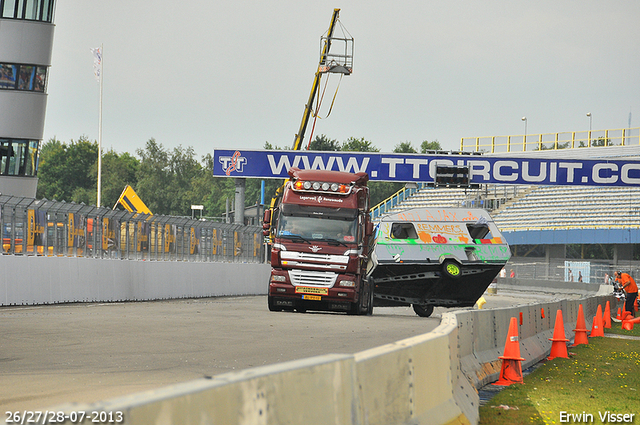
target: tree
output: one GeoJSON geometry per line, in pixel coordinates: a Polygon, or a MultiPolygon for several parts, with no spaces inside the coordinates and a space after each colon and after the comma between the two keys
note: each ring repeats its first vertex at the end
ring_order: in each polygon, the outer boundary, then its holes
{"type": "MultiPolygon", "coordinates": [[[[137,181],[136,174],[139,163],[139,161],[128,153],[119,154],[111,149],[103,154],[102,160],[101,179],[102,186],[101,195],[101,202],[103,206],[110,207],[114,206],[118,200],[125,186],[129,185],[135,188],[137,181]]],[[[91,169],[91,178],[97,181],[97,165],[91,169]]],[[[96,193],[93,193],[93,197],[87,203],[94,204],[96,200],[96,193]]]]}
{"type": "Polygon", "coordinates": [[[442,148],[439,141],[437,139],[431,142],[430,142],[426,140],[423,141],[420,148],[420,152],[423,153],[427,153],[427,151],[437,151],[442,150],[442,148]]]}
{"type": "Polygon", "coordinates": [[[396,145],[393,152],[396,153],[417,153],[416,149],[414,148],[410,142],[403,142],[397,145],[396,145]]]}
{"type": "Polygon", "coordinates": [[[267,141],[266,140],[263,146],[263,149],[268,150],[282,150],[284,149],[276,145],[273,145],[267,141]]]}
{"type": "Polygon", "coordinates": [[[329,139],[326,135],[322,134],[324,135],[319,135],[310,143],[309,150],[318,151],[340,151],[340,145],[338,141],[333,139],[329,139]]]}
{"type": "Polygon", "coordinates": [[[171,191],[173,186],[173,180],[170,165],[170,159],[168,154],[164,149],[162,145],[158,143],[152,138],[147,141],[144,149],[137,149],[136,152],[140,158],[140,162],[136,176],[138,181],[135,189],[138,194],[145,203],[154,214],[172,214],[173,199],[171,191]]]}
{"type": "Polygon", "coordinates": [[[38,175],[39,179],[37,187],[37,198],[58,199],[65,199],[65,195],[64,184],[62,180],[63,167],[65,166],[65,162],[66,145],[54,138],[43,144],[39,157],[39,164],[38,175]]]}
{"type": "Polygon", "coordinates": [[[591,146],[593,147],[612,146],[611,139],[603,137],[599,137],[598,139],[594,140],[591,142],[591,146]]]}
{"type": "Polygon", "coordinates": [[[93,176],[98,174],[94,169],[97,165],[98,147],[96,142],[90,142],[86,136],[82,136],[76,141],[71,140],[68,145],[53,138],[44,144],[39,159],[39,178],[37,194],[37,198],[43,198],[59,200],[90,203],[89,194],[96,191],[97,183],[93,176]]]}
{"type": "Polygon", "coordinates": [[[193,190],[193,183],[204,171],[201,165],[197,160],[193,147],[184,148],[180,145],[175,148],[170,156],[169,161],[170,170],[172,177],[172,182],[171,191],[173,199],[172,206],[172,215],[190,215],[190,206],[194,204],[200,204],[200,200],[193,190]]]}
{"type": "Polygon", "coordinates": [[[342,151],[361,152],[379,152],[379,149],[374,146],[371,142],[366,140],[363,138],[358,139],[351,137],[344,142],[341,148],[342,151]]]}

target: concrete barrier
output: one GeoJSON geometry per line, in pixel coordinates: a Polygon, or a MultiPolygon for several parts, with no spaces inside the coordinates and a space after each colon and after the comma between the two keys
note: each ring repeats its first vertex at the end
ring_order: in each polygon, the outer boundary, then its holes
{"type": "MultiPolygon", "coordinates": [[[[256,425],[276,423],[285,424],[312,424],[323,423],[341,425],[360,423],[356,400],[353,355],[326,355],[317,357],[219,375],[211,379],[202,379],[149,392],[82,407],[77,405],[56,407],[55,411],[64,410],[75,411],[79,409],[100,410],[111,412],[122,412],[123,424],[231,424],[256,425]]],[[[90,423],[89,419],[80,423],[90,423]]]]}
{"type": "Polygon", "coordinates": [[[598,291],[600,284],[595,283],[573,282],[549,280],[541,280],[521,278],[498,278],[495,289],[497,294],[501,290],[540,292],[544,292],[566,294],[590,295],[598,291]]]}
{"type": "Polygon", "coordinates": [[[523,369],[541,360],[549,354],[556,310],[562,309],[566,335],[572,338],[577,316],[578,306],[582,304],[587,321],[591,322],[598,306],[610,301],[612,309],[617,308],[617,300],[611,294],[574,300],[567,300],[490,310],[467,310],[444,314],[440,325],[432,332],[351,355],[328,355],[239,371],[112,400],[85,405],[72,404],[54,407],[51,411],[94,411],[121,412],[125,424],[295,424],[316,425],[351,424],[355,425],[434,424],[476,424],[479,420],[479,397],[476,389],[497,380],[500,369],[499,355],[503,352],[511,317],[522,318],[519,330],[523,369]]]}
{"type": "Polygon", "coordinates": [[[362,352],[355,355],[357,384],[362,424],[379,425],[414,423],[466,423],[465,417],[474,417],[474,412],[467,398],[477,398],[477,395],[466,379],[461,382],[455,346],[450,343],[456,330],[454,323],[449,323],[437,332],[419,336],[362,352]],[[462,396],[457,398],[454,394],[461,384],[462,396]]]}
{"type": "Polygon", "coordinates": [[[572,336],[578,307],[581,303],[589,321],[599,306],[616,299],[611,296],[596,296],[579,300],[570,300],[492,310],[471,310],[444,314],[441,325],[430,333],[351,355],[329,355],[226,374],[109,401],[88,405],[66,405],[51,409],[69,411],[86,410],[122,411],[126,424],[279,424],[304,423],[308,425],[323,424],[476,424],[479,419],[479,399],[476,389],[497,379],[500,368],[498,357],[503,351],[510,318],[524,316],[519,331],[524,368],[541,360],[549,354],[556,310],[562,308],[566,334],[572,336]],[[541,308],[545,308],[545,318],[541,314],[541,308]]]}
{"type": "Polygon", "coordinates": [[[132,301],[236,295],[262,295],[267,293],[270,270],[270,264],[242,263],[239,273],[240,263],[115,260],[74,257],[45,257],[2,255],[0,259],[0,306],[17,305],[52,304],[70,302],[99,302],[132,301]]]}

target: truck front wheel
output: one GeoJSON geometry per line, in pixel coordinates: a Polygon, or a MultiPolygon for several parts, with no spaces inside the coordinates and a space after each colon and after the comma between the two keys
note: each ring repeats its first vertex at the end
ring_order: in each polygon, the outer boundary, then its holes
{"type": "Polygon", "coordinates": [[[367,281],[368,289],[368,298],[369,302],[368,303],[366,315],[373,315],[374,292],[374,290],[375,284],[374,286],[373,278],[372,278],[367,281]]]}
{"type": "Polygon", "coordinates": [[[361,291],[359,295],[359,301],[352,304],[348,314],[355,315],[372,315],[373,311],[373,286],[371,282],[367,280],[362,281],[362,286],[361,291]]]}

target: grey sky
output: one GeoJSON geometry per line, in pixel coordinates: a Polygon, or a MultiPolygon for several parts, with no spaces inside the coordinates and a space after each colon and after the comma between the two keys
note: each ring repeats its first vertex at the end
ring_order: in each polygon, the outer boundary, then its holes
{"type": "MultiPolygon", "coordinates": [[[[340,8],[340,22],[355,39],[354,73],[342,80],[331,116],[317,122],[314,135],[324,134],[341,142],[350,137],[365,138],[384,151],[391,151],[399,142],[412,142],[417,148],[423,140],[439,140],[445,149],[458,149],[461,137],[523,134],[522,115],[527,117],[528,134],[589,130],[588,112],[592,112],[593,130],[626,128],[632,111],[632,127],[640,127],[640,2],[627,0],[591,1],[419,1],[399,0],[387,3],[356,0],[338,2],[287,0],[260,2],[252,0],[217,1],[213,2],[57,0],[53,57],[49,77],[45,141],[54,136],[66,142],[84,135],[97,141],[99,88],[94,76],[90,48],[104,44],[103,148],[133,153],[152,137],[167,148],[192,146],[200,157],[217,147],[259,149],[267,142],[289,148],[298,129],[319,58],[320,38],[327,30],[334,8],[340,8]]],[[[321,115],[325,115],[339,77],[331,76],[321,115]]]]}

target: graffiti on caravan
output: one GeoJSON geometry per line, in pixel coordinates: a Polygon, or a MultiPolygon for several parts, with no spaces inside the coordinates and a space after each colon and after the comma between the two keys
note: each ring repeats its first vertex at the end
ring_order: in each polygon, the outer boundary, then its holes
{"type": "Polygon", "coordinates": [[[584,160],[517,157],[494,157],[475,155],[458,155],[395,154],[348,152],[289,151],[271,150],[267,151],[214,150],[214,176],[278,179],[288,177],[287,172],[290,167],[305,169],[331,170],[355,173],[360,172],[367,172],[371,180],[405,182],[433,182],[437,165],[469,166],[471,182],[479,184],[494,183],[551,185],[633,186],[640,186],[640,161],[601,160],[593,159],[584,160]]]}

